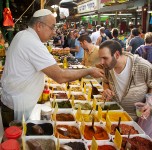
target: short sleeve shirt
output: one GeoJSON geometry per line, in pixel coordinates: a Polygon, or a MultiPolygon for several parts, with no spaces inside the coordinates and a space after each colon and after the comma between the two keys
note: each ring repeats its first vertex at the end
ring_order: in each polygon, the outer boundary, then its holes
{"type": "Polygon", "coordinates": [[[135,36],[134,38],[130,40],[129,46],[133,47],[132,48],[131,53],[134,54],[136,49],[140,46],[144,44],[144,40],[138,36],[135,36]]]}
{"type": "Polygon", "coordinates": [[[78,58],[83,58],[84,56],[84,50],[81,46],[79,41],[78,40],[77,38],[75,41],[75,46],[78,46],[79,48],[79,52],[75,52],[75,57],[78,58]]]}
{"type": "MultiPolygon", "coordinates": [[[[9,95],[9,97],[20,95],[29,94],[31,100],[38,100],[39,97],[44,87],[44,74],[41,70],[55,64],[56,62],[52,55],[49,53],[46,47],[40,40],[37,34],[32,28],[28,28],[27,30],[20,31],[20,32],[16,34],[16,35],[12,41],[8,50],[7,53],[6,61],[4,71],[2,77],[2,85],[5,95],[9,95]]],[[[3,103],[10,108],[13,108],[13,103],[10,98],[3,100],[3,103]]]]}

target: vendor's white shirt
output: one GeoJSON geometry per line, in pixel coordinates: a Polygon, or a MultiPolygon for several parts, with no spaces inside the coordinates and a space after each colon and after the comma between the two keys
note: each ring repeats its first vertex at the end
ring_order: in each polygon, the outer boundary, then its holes
{"type": "Polygon", "coordinates": [[[33,108],[40,96],[44,87],[44,74],[41,70],[56,63],[55,59],[53,57],[48,51],[46,47],[44,45],[40,40],[37,34],[32,28],[28,28],[27,30],[24,30],[18,33],[17,34],[14,38],[7,52],[6,61],[4,71],[2,77],[2,88],[3,86],[2,100],[3,104],[10,108],[15,110],[14,111],[15,119],[20,120],[21,115],[20,117],[19,111],[21,113],[23,110],[26,115],[27,112],[26,119],[27,119],[33,108]]]}
{"type": "Polygon", "coordinates": [[[90,37],[93,44],[96,44],[97,40],[100,35],[100,31],[95,31],[97,32],[93,32],[90,37]]]}
{"type": "Polygon", "coordinates": [[[131,59],[129,58],[127,58],[127,62],[125,68],[124,69],[120,74],[116,73],[114,69],[112,70],[114,70],[114,74],[117,82],[116,84],[116,88],[119,98],[119,99],[123,99],[122,98],[125,92],[126,88],[127,84],[128,86],[129,79],[129,75],[131,68],[131,59]]]}

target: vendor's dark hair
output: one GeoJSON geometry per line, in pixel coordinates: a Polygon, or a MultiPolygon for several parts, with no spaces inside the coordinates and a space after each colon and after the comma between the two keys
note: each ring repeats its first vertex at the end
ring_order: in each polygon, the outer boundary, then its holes
{"type": "Polygon", "coordinates": [[[119,42],[118,42],[114,40],[107,40],[103,42],[102,42],[99,48],[100,49],[101,49],[105,47],[106,47],[110,50],[111,54],[111,56],[114,56],[114,53],[117,51],[119,51],[120,55],[122,55],[122,48],[119,42]]]}
{"type": "Polygon", "coordinates": [[[28,24],[29,27],[33,27],[37,22],[42,22],[44,18],[44,16],[40,16],[42,17],[31,17],[31,18],[28,24]]]}
{"type": "Polygon", "coordinates": [[[89,43],[91,43],[92,42],[90,36],[89,38],[88,34],[81,34],[83,35],[79,35],[81,36],[77,39],[81,42],[85,41],[84,40],[88,42],[89,43]]]}

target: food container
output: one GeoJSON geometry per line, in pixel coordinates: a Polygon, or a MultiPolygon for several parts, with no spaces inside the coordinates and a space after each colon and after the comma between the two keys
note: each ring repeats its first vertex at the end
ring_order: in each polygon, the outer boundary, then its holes
{"type": "Polygon", "coordinates": [[[56,101],[58,99],[67,100],[68,99],[67,92],[63,91],[52,91],[54,92],[50,94],[50,99],[51,101],[54,100],[54,94],[56,97],[56,101]]]}
{"type": "MultiPolygon", "coordinates": [[[[72,107],[71,102],[72,101],[68,100],[56,99],[55,102],[56,103],[58,104],[58,109],[64,109],[62,110],[70,109],[71,111],[72,107]]],[[[54,109],[53,106],[53,101],[50,101],[50,106],[51,104],[52,109],[54,109]]],[[[56,105],[56,104],[55,103],[55,105],[56,105]]],[[[54,107],[55,107],[55,106],[54,105],[54,107]]]]}
{"type": "MultiPolygon", "coordinates": [[[[152,141],[150,137],[147,135],[144,134],[140,135],[130,135],[129,141],[126,135],[122,135],[123,139],[122,144],[124,149],[124,146],[128,140],[129,144],[130,143],[132,149],[135,149],[140,150],[138,149],[145,150],[151,150],[152,145],[152,141]]],[[[114,141],[114,138],[113,139],[114,141]]]]}
{"type": "Polygon", "coordinates": [[[67,145],[71,147],[73,148],[71,149],[78,150],[88,150],[87,146],[85,141],[81,139],[80,140],[72,139],[69,140],[65,139],[60,139],[59,142],[60,140],[60,145],[67,145]]]}
{"type": "MultiPolygon", "coordinates": [[[[57,113],[55,114],[58,115],[62,114],[62,115],[61,119],[56,119],[56,122],[58,122],[62,124],[64,122],[76,122],[75,119],[75,117],[72,110],[68,109],[59,109],[57,113]],[[68,117],[70,117],[69,119],[68,121],[68,117]],[[73,121],[72,119],[73,117],[73,121]],[[68,116],[69,115],[71,116],[68,116]]],[[[54,121],[53,118],[52,120],[54,121]]],[[[58,116],[58,118],[59,118],[59,117],[58,116]]]]}
{"type": "MultiPolygon", "coordinates": [[[[138,136],[139,134],[145,134],[145,133],[137,123],[133,121],[129,121],[129,122],[122,122],[120,123],[120,130],[122,135],[128,135],[129,131],[130,131],[130,135],[137,135],[138,136]],[[138,133],[137,133],[133,131],[133,128],[134,128],[138,133]],[[128,125],[131,126],[131,127],[127,128],[127,126],[124,125],[128,125]],[[124,126],[122,129],[121,126],[123,124],[124,126]],[[122,130],[123,130],[123,133],[125,133],[125,134],[122,134],[122,130]],[[132,129],[131,127],[133,127],[132,129]],[[132,130],[130,131],[130,129],[132,130]],[[126,130],[125,127],[126,127],[126,130]],[[125,133],[126,132],[126,133],[125,133]]],[[[112,123],[112,126],[115,125],[117,126],[118,125],[118,122],[114,122],[112,123]]],[[[114,136],[114,134],[111,134],[111,136],[114,136]]]]}
{"type": "Polygon", "coordinates": [[[78,100],[78,101],[82,100],[80,101],[86,101],[87,99],[86,100],[86,95],[82,92],[71,92],[71,95],[74,95],[74,101],[78,100]]]}
{"type": "Polygon", "coordinates": [[[56,128],[54,135],[55,133],[56,138],[59,133],[59,138],[62,139],[82,139],[82,135],[81,134],[77,123],[73,122],[61,122],[63,123],[56,122],[56,125],[55,130],[56,128]],[[60,125],[61,130],[60,128],[60,130],[57,131],[57,130],[60,125]],[[67,129],[66,131],[62,130],[61,129],[65,128],[64,129],[66,128],[67,129]]]}
{"type": "MultiPolygon", "coordinates": [[[[118,122],[119,118],[120,117],[121,117],[121,121],[132,121],[132,119],[126,111],[108,111],[110,121],[113,122],[118,122]]],[[[102,121],[105,122],[107,112],[103,112],[102,115],[102,121]]]]}
{"type": "MultiPolygon", "coordinates": [[[[92,123],[85,123],[85,126],[83,138],[87,141],[91,141],[93,137],[97,140],[95,141],[109,141],[110,139],[110,134],[108,134],[106,130],[104,125],[102,123],[102,125],[99,123],[94,123],[94,128],[95,126],[94,130],[92,127],[92,123]]],[[[80,123],[79,125],[81,125],[80,123]]]]}
{"type": "Polygon", "coordinates": [[[53,125],[51,121],[37,120],[33,121],[35,120],[30,121],[32,120],[28,120],[26,123],[27,129],[26,136],[49,136],[53,135],[53,125]],[[36,125],[38,126],[35,126],[36,125]]]}
{"type": "MultiPolygon", "coordinates": [[[[123,108],[116,102],[105,102],[105,105],[104,102],[97,102],[97,105],[100,105],[102,109],[102,111],[107,111],[107,109],[111,111],[118,110],[116,111],[121,110],[122,112],[123,108]],[[104,107],[104,108],[103,109],[103,107],[104,107]]],[[[95,109],[98,110],[98,107],[95,109]]]]}
{"type": "Polygon", "coordinates": [[[40,149],[43,150],[52,150],[50,149],[54,150],[56,146],[56,138],[53,136],[47,137],[49,136],[42,136],[44,137],[40,136],[42,137],[38,136],[26,136],[25,139],[26,144],[25,147],[26,145],[26,150],[34,150],[42,148],[40,149]],[[29,147],[30,145],[30,149],[29,147]]]}
{"type": "MultiPolygon", "coordinates": [[[[98,141],[96,140],[97,143],[98,144],[98,148],[102,148],[101,150],[107,150],[108,149],[107,146],[111,147],[109,148],[110,150],[117,150],[116,146],[114,145],[114,143],[111,142],[108,142],[108,141],[98,141]],[[111,149],[110,148],[111,148],[111,149]],[[112,149],[113,148],[113,149],[112,149]]],[[[90,150],[91,145],[92,141],[87,141],[87,146],[89,150],[90,150]]]]}
{"type": "MultiPolygon", "coordinates": [[[[81,111],[82,113],[80,118],[78,120],[76,115],[77,111],[74,111],[74,113],[76,120],[78,123],[83,121],[84,118],[84,122],[92,122],[92,112],[91,115],[89,110],[85,111],[81,111]]],[[[100,122],[100,121],[97,116],[97,112],[95,110],[95,122],[100,122]]]]}
{"type": "Polygon", "coordinates": [[[8,140],[7,140],[1,144],[0,145],[0,150],[20,150],[20,145],[18,141],[14,139],[10,139],[8,140]]]}

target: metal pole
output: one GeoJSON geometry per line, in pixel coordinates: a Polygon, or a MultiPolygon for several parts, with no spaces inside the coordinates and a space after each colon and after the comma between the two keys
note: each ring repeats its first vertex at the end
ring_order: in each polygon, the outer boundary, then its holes
{"type": "MultiPolygon", "coordinates": [[[[148,12],[147,14],[146,27],[146,32],[148,32],[149,28],[149,24],[150,14],[148,12]]],[[[148,8],[147,12],[150,11],[150,0],[148,0],[148,8]]]]}

